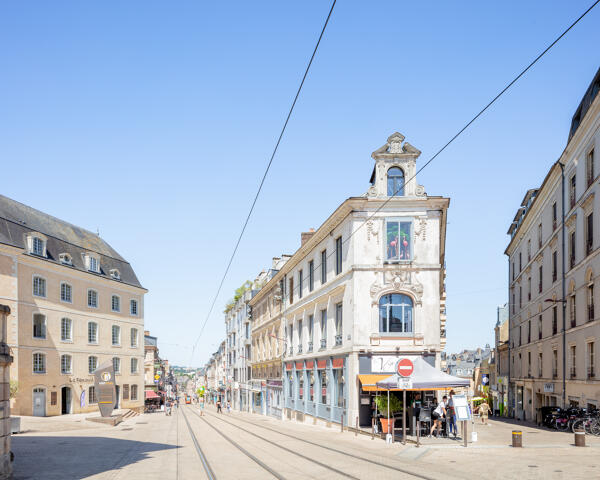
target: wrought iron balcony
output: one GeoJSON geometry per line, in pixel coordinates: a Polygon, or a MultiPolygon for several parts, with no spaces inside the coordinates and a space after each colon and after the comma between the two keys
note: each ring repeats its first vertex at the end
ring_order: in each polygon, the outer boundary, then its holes
{"type": "Polygon", "coordinates": [[[326,348],[327,343],[326,339],[321,339],[321,343],[320,341],[321,347],[322,349],[326,348]]]}
{"type": "Polygon", "coordinates": [[[313,342],[311,341],[309,342],[308,343],[307,348],[307,352],[312,352],[313,350],[313,342]]]}
{"type": "Polygon", "coordinates": [[[342,335],[340,334],[335,336],[335,345],[338,346],[342,345],[342,335]]]}

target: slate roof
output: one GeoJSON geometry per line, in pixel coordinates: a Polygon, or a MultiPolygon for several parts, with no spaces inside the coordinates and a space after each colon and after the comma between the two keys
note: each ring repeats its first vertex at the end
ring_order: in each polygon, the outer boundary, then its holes
{"type": "Polygon", "coordinates": [[[97,235],[91,232],[30,207],[4,196],[0,194],[0,243],[26,250],[26,235],[31,232],[38,232],[44,234],[47,238],[46,246],[47,256],[44,260],[59,264],[59,254],[68,253],[72,258],[72,265],[64,268],[71,268],[138,287],[143,288],[130,264],[113,249],[110,245],[97,235]],[[94,252],[100,256],[100,274],[86,271],[83,255],[87,252],[94,252]],[[117,269],[120,274],[120,280],[114,280],[110,275],[111,269],[117,269]]]}

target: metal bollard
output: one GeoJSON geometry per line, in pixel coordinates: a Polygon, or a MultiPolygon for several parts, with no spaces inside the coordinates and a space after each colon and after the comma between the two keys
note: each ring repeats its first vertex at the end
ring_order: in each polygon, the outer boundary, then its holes
{"type": "Polygon", "coordinates": [[[574,432],[575,447],[585,447],[585,432],[584,428],[579,427],[574,432]]]}
{"type": "Polygon", "coordinates": [[[341,433],[343,433],[344,429],[344,415],[342,411],[341,416],[341,423],[340,421],[341,429],[341,433]]]}
{"type": "Polygon", "coordinates": [[[517,430],[513,430],[512,433],[512,447],[522,447],[522,431],[517,430]]]}
{"type": "Polygon", "coordinates": [[[359,420],[357,416],[356,418],[355,427],[355,438],[358,434],[359,426],[358,424],[359,420]]]}
{"type": "Polygon", "coordinates": [[[372,425],[371,440],[374,440],[375,422],[375,418],[372,418],[372,425]]]}

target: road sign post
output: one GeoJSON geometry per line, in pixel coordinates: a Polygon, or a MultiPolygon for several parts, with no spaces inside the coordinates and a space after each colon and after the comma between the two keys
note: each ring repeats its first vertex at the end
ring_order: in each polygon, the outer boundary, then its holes
{"type": "Polygon", "coordinates": [[[402,409],[403,435],[402,443],[406,445],[406,391],[413,388],[413,384],[411,376],[414,370],[414,363],[408,358],[401,358],[397,364],[396,369],[399,376],[397,382],[398,389],[403,390],[403,405],[402,409]]]}

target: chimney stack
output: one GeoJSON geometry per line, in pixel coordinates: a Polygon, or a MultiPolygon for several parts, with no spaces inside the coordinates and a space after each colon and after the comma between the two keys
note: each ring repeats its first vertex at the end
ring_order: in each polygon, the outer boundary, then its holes
{"type": "Polygon", "coordinates": [[[302,246],[313,236],[315,232],[314,228],[310,228],[308,232],[301,232],[301,246],[302,246]]]}

